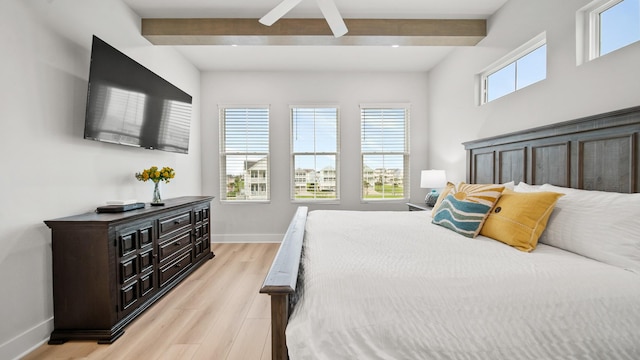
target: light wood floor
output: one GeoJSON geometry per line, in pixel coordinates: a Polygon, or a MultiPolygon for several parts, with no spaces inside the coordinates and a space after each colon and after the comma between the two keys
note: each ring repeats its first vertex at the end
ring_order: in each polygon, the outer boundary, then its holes
{"type": "Polygon", "coordinates": [[[207,262],[145,312],[127,327],[123,336],[110,345],[99,345],[94,341],[71,341],[61,345],[42,345],[24,358],[25,360],[46,359],[164,359],[171,360],[186,359],[193,360],[200,359],[215,360],[220,359],[271,360],[271,348],[269,295],[259,294],[259,289],[280,244],[212,244],[215,258],[207,262]]]}

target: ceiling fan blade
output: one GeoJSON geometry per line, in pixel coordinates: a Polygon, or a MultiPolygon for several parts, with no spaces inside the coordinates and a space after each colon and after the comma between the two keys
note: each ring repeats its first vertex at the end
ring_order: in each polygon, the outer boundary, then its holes
{"type": "Polygon", "coordinates": [[[259,18],[259,22],[267,26],[270,26],[282,17],[291,10],[298,4],[303,0],[284,0],[274,8],[260,19],[259,18]]]}
{"type": "Polygon", "coordinates": [[[334,35],[337,38],[347,33],[348,29],[333,0],[316,0],[322,12],[334,35]]]}

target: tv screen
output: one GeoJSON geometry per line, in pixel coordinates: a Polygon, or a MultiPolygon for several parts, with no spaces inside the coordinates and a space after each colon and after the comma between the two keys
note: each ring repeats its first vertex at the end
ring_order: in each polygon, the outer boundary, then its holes
{"type": "Polygon", "coordinates": [[[188,153],[192,104],[192,97],[167,81],[95,36],[93,36],[85,123],[84,138],[107,142],[180,153],[188,153]]]}

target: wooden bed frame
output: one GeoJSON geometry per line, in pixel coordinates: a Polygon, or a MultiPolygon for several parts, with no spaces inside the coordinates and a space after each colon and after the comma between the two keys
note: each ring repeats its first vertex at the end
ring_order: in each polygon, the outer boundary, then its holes
{"type": "MultiPolygon", "coordinates": [[[[591,190],[613,191],[627,193],[640,192],[640,148],[638,144],[640,137],[640,106],[504,135],[472,141],[464,143],[467,154],[467,183],[502,183],[510,181],[538,184],[548,183],[559,186],[591,190]]],[[[291,222],[259,293],[269,294],[271,298],[272,346],[272,360],[288,359],[285,332],[289,316],[295,304],[297,284],[303,277],[300,261],[303,250],[303,241],[308,207],[299,207],[291,222]]]]}

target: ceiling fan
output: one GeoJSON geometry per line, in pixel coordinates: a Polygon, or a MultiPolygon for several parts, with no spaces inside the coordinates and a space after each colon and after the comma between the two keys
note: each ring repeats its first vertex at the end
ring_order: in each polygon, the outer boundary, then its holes
{"type": "MultiPolygon", "coordinates": [[[[340,37],[348,32],[348,30],[333,0],[316,0],[317,3],[334,35],[336,38],[340,37]]],[[[278,20],[300,3],[303,0],[284,0],[260,19],[259,22],[267,26],[271,26],[278,20]]]]}

